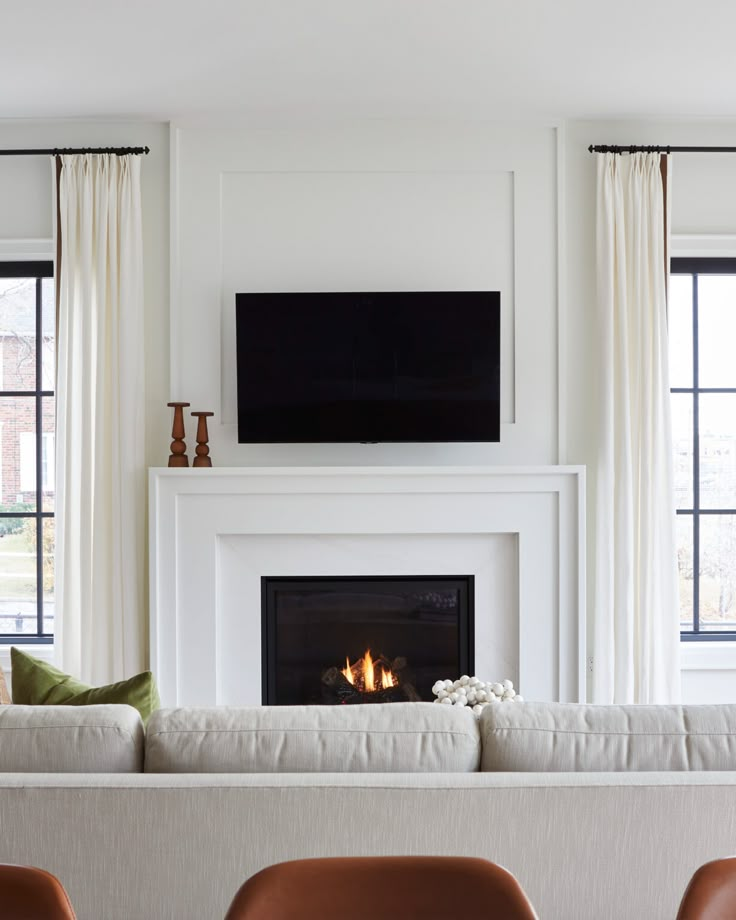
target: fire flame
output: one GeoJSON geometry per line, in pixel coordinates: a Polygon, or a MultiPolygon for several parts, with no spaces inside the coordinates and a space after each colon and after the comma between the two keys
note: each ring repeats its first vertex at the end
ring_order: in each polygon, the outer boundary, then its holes
{"type": "Polygon", "coordinates": [[[355,664],[351,665],[349,660],[346,656],[346,667],[341,671],[349,683],[363,692],[373,692],[377,689],[376,670],[378,670],[379,676],[380,688],[385,689],[397,686],[399,682],[392,672],[379,657],[375,663],[369,650],[367,650],[363,657],[357,660],[355,664]]]}

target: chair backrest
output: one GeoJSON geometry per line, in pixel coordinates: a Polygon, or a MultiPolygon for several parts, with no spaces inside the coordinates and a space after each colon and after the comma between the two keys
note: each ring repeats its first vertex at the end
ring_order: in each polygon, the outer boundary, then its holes
{"type": "Polygon", "coordinates": [[[225,920],[321,920],[343,917],[347,920],[395,920],[436,920],[465,916],[478,920],[536,920],[536,914],[517,880],[506,870],[484,859],[467,857],[421,857],[402,856],[305,859],[273,865],[252,876],[238,891],[225,920]]]}
{"type": "Polygon", "coordinates": [[[677,920],[732,920],[736,915],[736,856],[708,862],[696,870],[685,892],[677,916],[677,920]]]}
{"type": "Polygon", "coordinates": [[[38,868],[0,863],[0,916],[20,920],[76,920],[74,911],[64,887],[58,879],[50,873],[38,868]]]}

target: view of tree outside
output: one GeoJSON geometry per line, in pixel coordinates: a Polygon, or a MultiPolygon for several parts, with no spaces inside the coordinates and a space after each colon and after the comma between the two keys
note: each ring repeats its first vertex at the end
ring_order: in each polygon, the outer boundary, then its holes
{"type": "Polygon", "coordinates": [[[54,396],[39,396],[41,390],[53,394],[55,371],[55,310],[53,278],[41,279],[41,379],[37,381],[36,277],[3,277],[0,264],[0,512],[13,515],[0,518],[0,635],[37,635],[39,594],[43,602],[43,633],[53,633],[54,611],[54,518],[49,516],[39,519],[36,515],[39,498],[43,512],[54,512],[54,396]],[[41,492],[37,488],[37,400],[40,400],[41,436],[41,492]],[[38,555],[41,551],[41,585],[38,584],[38,555]]]}
{"type": "MultiPolygon", "coordinates": [[[[697,401],[699,442],[699,562],[698,571],[700,631],[736,630],[736,393],[702,392],[697,395],[673,392],[671,396],[675,458],[676,509],[686,512],[678,515],[677,522],[681,629],[691,631],[694,627],[694,548],[695,544],[694,447],[695,406],[697,401]]],[[[736,335],[736,274],[699,274],[697,293],[698,387],[708,389],[736,388],[736,363],[732,352],[736,335]]],[[[676,388],[694,388],[693,275],[675,275],[671,277],[668,331],[669,335],[671,387],[676,388]]]]}

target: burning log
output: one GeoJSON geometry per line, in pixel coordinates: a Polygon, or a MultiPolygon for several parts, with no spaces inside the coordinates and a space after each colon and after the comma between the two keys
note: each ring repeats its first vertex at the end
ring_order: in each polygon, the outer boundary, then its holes
{"type": "Polygon", "coordinates": [[[352,667],[348,660],[344,669],[333,667],[326,670],[322,676],[322,691],[323,701],[328,704],[344,704],[385,703],[422,700],[409,679],[401,679],[400,674],[406,667],[406,659],[402,657],[393,660],[389,668],[384,659],[380,657],[374,662],[369,651],[364,657],[352,667]]]}
{"type": "Polygon", "coordinates": [[[323,693],[323,698],[326,692],[336,699],[330,701],[339,703],[355,701],[351,698],[360,696],[360,691],[355,688],[347,679],[341,670],[336,667],[331,667],[322,675],[323,693]]]}

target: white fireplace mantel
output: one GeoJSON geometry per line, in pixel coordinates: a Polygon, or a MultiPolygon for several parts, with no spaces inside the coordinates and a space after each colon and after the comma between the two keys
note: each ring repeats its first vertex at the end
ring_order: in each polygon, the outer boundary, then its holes
{"type": "Polygon", "coordinates": [[[156,674],[164,705],[261,704],[260,583],[261,575],[400,574],[447,574],[447,567],[476,576],[476,673],[493,680],[505,675],[487,673],[513,649],[515,681],[527,699],[581,701],[585,698],[584,468],[551,466],[547,467],[363,467],[150,469],[151,665],[156,674]]]}

